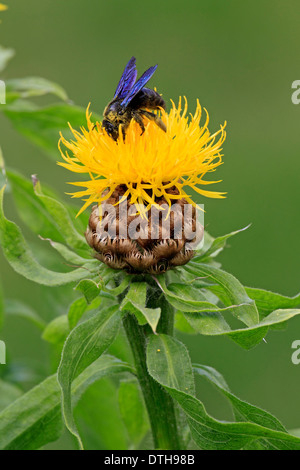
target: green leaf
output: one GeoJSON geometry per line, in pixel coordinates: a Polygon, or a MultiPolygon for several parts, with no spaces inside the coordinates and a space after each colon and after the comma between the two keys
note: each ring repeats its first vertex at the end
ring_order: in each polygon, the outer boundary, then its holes
{"type": "Polygon", "coordinates": [[[208,301],[206,297],[203,292],[198,289],[196,289],[189,285],[180,283],[172,283],[167,286],[165,280],[165,276],[157,276],[158,281],[161,288],[165,296],[167,301],[177,309],[183,311],[191,312],[208,311],[220,310],[217,306],[208,301]]]}
{"type": "Polygon", "coordinates": [[[148,417],[142,395],[139,387],[136,381],[125,381],[120,384],[119,393],[119,404],[121,415],[127,430],[130,440],[133,442],[135,450],[144,438],[149,429],[149,424],[148,417]]]}
{"type": "MultiPolygon", "coordinates": [[[[244,308],[244,305],[238,305],[229,307],[221,308],[209,302],[203,292],[186,284],[173,283],[166,287],[165,278],[160,276],[158,280],[160,286],[163,291],[168,302],[176,308],[178,309],[179,314],[183,314],[184,317],[188,322],[193,331],[205,335],[212,335],[229,334],[232,330],[222,315],[222,313],[232,313],[238,316],[238,312],[244,308]]],[[[259,335],[253,345],[262,340],[263,336],[259,335]]],[[[232,339],[236,340],[235,335],[232,339]]],[[[252,336],[252,342],[255,340],[252,336]]]]}
{"type": "Polygon", "coordinates": [[[29,229],[34,232],[34,233],[43,237],[48,237],[57,241],[63,241],[63,238],[44,206],[36,195],[34,191],[32,182],[27,180],[21,175],[16,172],[8,170],[7,174],[19,216],[29,229]]]}
{"type": "Polygon", "coordinates": [[[98,271],[99,265],[99,261],[94,259],[89,259],[83,258],[70,249],[66,246],[60,243],[52,241],[51,239],[39,237],[44,241],[48,241],[50,243],[51,247],[55,249],[64,259],[68,263],[70,263],[72,267],[78,267],[84,265],[87,270],[87,276],[88,273],[92,274],[98,271]]]}
{"type": "Polygon", "coordinates": [[[255,326],[246,328],[232,330],[225,327],[221,330],[221,323],[214,318],[214,314],[209,314],[183,313],[192,327],[201,334],[217,336],[226,335],[229,337],[242,347],[246,349],[250,349],[259,343],[266,335],[269,328],[279,325],[300,314],[300,309],[289,310],[290,309],[278,310],[271,313],[255,326]]]}
{"type": "Polygon", "coordinates": [[[206,379],[211,383],[229,400],[233,407],[237,418],[241,421],[246,421],[258,424],[265,427],[278,431],[287,432],[285,428],[276,417],[267,412],[240,399],[230,392],[228,385],[223,377],[220,373],[211,367],[197,364],[192,368],[195,372],[206,379]]]}
{"type": "Polygon", "coordinates": [[[3,198],[5,187],[0,190],[0,241],[5,257],[15,271],[28,279],[40,284],[51,286],[55,286],[62,285],[81,280],[86,277],[86,270],[83,268],[79,268],[67,273],[60,273],[51,271],[43,267],[37,262],[25,241],[21,231],[17,225],[5,218],[3,210],[3,198]]]}
{"type": "Polygon", "coordinates": [[[49,343],[55,345],[59,345],[63,344],[70,331],[69,323],[67,315],[61,315],[50,322],[46,327],[43,333],[42,338],[49,343]]]}
{"type": "Polygon", "coordinates": [[[62,432],[62,428],[61,413],[59,404],[60,398],[59,387],[57,381],[56,376],[52,376],[44,381],[36,387],[23,395],[0,413],[0,450],[32,450],[37,449],[49,442],[56,440],[62,432]]]}
{"type": "Polygon", "coordinates": [[[46,325],[46,323],[31,307],[20,301],[15,299],[5,299],[5,314],[8,316],[14,316],[21,317],[29,321],[33,324],[39,329],[43,331],[46,325]]]}
{"type": "Polygon", "coordinates": [[[188,421],[194,441],[202,450],[235,450],[242,449],[254,441],[267,438],[274,448],[281,450],[300,450],[300,439],[283,432],[272,429],[250,422],[229,422],[219,421],[208,415],[201,401],[193,396],[194,390],[192,378],[192,369],[188,353],[184,345],[173,338],[152,335],[147,348],[147,364],[150,375],[167,390],[183,409],[188,421]]]}
{"type": "Polygon", "coordinates": [[[0,72],[2,72],[6,67],[8,62],[14,57],[15,53],[16,52],[12,49],[4,48],[4,47],[0,45],[0,72]]]}
{"type": "MultiPolygon", "coordinates": [[[[0,450],[36,450],[48,443],[56,440],[60,437],[63,428],[61,416],[61,391],[57,380],[57,376],[53,375],[15,401],[0,413],[0,450]]],[[[123,372],[133,372],[131,366],[117,359],[110,356],[103,356],[90,366],[74,381],[72,389],[73,401],[75,405],[87,388],[102,377],[123,372]]]]}
{"type": "Polygon", "coordinates": [[[161,312],[161,308],[147,308],[146,305],[147,288],[147,284],[143,282],[135,282],[130,285],[129,291],[123,300],[120,309],[122,311],[131,313],[135,315],[140,325],[144,325],[148,323],[151,327],[154,333],[156,329],[160,318],[161,312]]]}
{"type": "MultiPolygon", "coordinates": [[[[35,109],[28,105],[24,106],[24,101],[20,107],[17,102],[12,106],[8,107],[4,110],[5,114],[11,121],[15,128],[28,139],[35,144],[43,149],[46,153],[57,161],[59,157],[58,143],[59,139],[59,134],[61,131],[66,139],[71,138],[72,134],[67,123],[71,123],[74,128],[78,128],[86,124],[86,110],[82,108],[65,104],[55,104],[39,109],[35,109]]],[[[94,115],[96,121],[101,117],[94,115]]]]}
{"type": "Polygon", "coordinates": [[[62,390],[63,402],[63,414],[66,425],[72,434],[77,438],[81,447],[83,446],[74,421],[71,399],[71,385],[76,376],[80,373],[100,356],[109,346],[113,341],[117,335],[120,323],[120,314],[118,310],[118,306],[112,306],[105,310],[101,310],[73,329],[68,337],[64,346],[60,365],[58,371],[58,378],[62,390]]]}
{"type": "Polygon", "coordinates": [[[85,298],[79,298],[74,301],[71,305],[69,309],[68,314],[69,325],[71,330],[75,327],[85,312],[86,312],[88,305],[85,298]]]}
{"type": "MultiPolygon", "coordinates": [[[[196,364],[198,365],[194,365],[194,371],[205,378],[217,388],[230,402],[233,408],[237,421],[247,421],[278,431],[287,432],[285,428],[279,420],[269,413],[238,398],[230,391],[228,386],[221,374],[214,369],[210,367],[196,364]]],[[[270,450],[276,450],[272,442],[267,439],[263,439],[255,442],[255,446],[251,444],[247,446],[252,450],[257,447],[261,449],[270,450]]]]}
{"type": "Polygon", "coordinates": [[[174,325],[177,330],[183,333],[190,334],[197,334],[197,331],[194,329],[192,327],[188,321],[187,321],[182,312],[178,311],[176,311],[175,314],[175,321],[174,325]]]}
{"type": "MultiPolygon", "coordinates": [[[[236,317],[248,326],[252,326],[258,323],[259,317],[255,303],[247,294],[244,287],[242,285],[234,276],[210,265],[201,264],[192,261],[184,268],[189,272],[197,276],[206,277],[211,282],[215,283],[222,292],[221,301],[228,307],[236,305],[237,306],[243,304],[243,308],[235,310],[234,313],[236,317]]],[[[216,293],[213,287],[206,287],[213,290],[212,291],[216,293]]]]}
{"type": "Polygon", "coordinates": [[[62,203],[55,199],[44,194],[43,193],[39,182],[37,181],[34,187],[35,193],[43,204],[47,211],[51,216],[55,223],[60,233],[63,237],[69,247],[75,250],[80,250],[85,252],[89,251],[87,243],[84,237],[78,233],[78,232],[75,228],[70,216],[68,210],[62,203]]]}
{"type": "Polygon", "coordinates": [[[195,395],[195,387],[192,367],[189,355],[185,345],[176,339],[164,334],[150,335],[147,351],[147,364],[150,375],[154,378],[159,377],[161,385],[167,385],[171,388],[183,391],[193,396],[195,395]]]}
{"type": "Polygon", "coordinates": [[[8,382],[6,382],[0,379],[0,411],[1,411],[8,406],[22,395],[23,392],[19,388],[12,384],[8,382]]]}
{"type": "Polygon", "coordinates": [[[245,289],[250,298],[254,300],[258,308],[261,318],[263,318],[270,314],[273,311],[277,309],[292,309],[296,307],[300,306],[300,293],[293,297],[289,297],[261,289],[245,287],[245,289]]]}
{"type": "MultiPolygon", "coordinates": [[[[230,327],[223,317],[219,312],[209,311],[211,312],[206,312],[183,312],[184,317],[188,322],[192,329],[198,333],[205,335],[213,336],[218,335],[228,334],[232,331],[230,327]]],[[[262,337],[258,339],[261,341],[262,337]]]]}
{"type": "Polygon", "coordinates": [[[90,304],[88,304],[85,298],[81,297],[73,302],[70,306],[69,308],[68,315],[69,325],[71,330],[76,326],[86,311],[87,311],[99,308],[100,305],[102,301],[103,300],[99,297],[95,298],[90,304]]]}
{"type": "MultiPolygon", "coordinates": [[[[12,190],[19,216],[29,229],[38,235],[43,239],[49,241],[52,247],[63,257],[70,263],[77,265],[81,265],[87,262],[87,259],[76,254],[60,243],[64,241],[73,249],[78,250],[86,256],[89,256],[89,248],[83,236],[77,232],[71,219],[69,213],[69,208],[63,205],[53,197],[43,194],[39,183],[35,176],[33,179],[34,185],[32,181],[29,181],[15,171],[9,170],[7,173],[12,190]]],[[[92,267],[100,264],[95,260],[89,260],[92,267]]]]}
{"type": "MultiPolygon", "coordinates": [[[[108,282],[109,284],[109,280],[113,280],[116,281],[116,271],[109,268],[110,272],[111,273],[104,277],[101,271],[100,275],[101,289],[105,292],[111,295],[116,296],[120,295],[121,294],[126,290],[129,285],[131,281],[131,276],[127,274],[123,271],[121,271],[120,275],[124,276],[122,280],[118,286],[116,287],[109,287],[108,282]]],[[[102,268],[103,270],[103,265],[102,268]]]]}
{"type": "Polygon", "coordinates": [[[87,303],[89,304],[95,299],[99,296],[101,290],[97,284],[94,281],[87,279],[79,282],[75,289],[83,293],[87,303]]]}
{"type": "Polygon", "coordinates": [[[26,98],[38,96],[42,96],[48,94],[52,94],[56,96],[65,101],[69,98],[68,97],[64,89],[59,85],[53,82],[43,78],[39,77],[23,77],[25,78],[10,79],[6,81],[6,88],[8,94],[12,93],[15,99],[20,98],[26,98]]]}
{"type": "MultiPolygon", "coordinates": [[[[203,249],[192,259],[195,261],[200,262],[204,262],[210,257],[216,257],[225,247],[227,243],[228,239],[235,235],[248,229],[251,226],[249,225],[241,229],[219,237],[215,238],[208,236],[208,239],[204,245],[203,249]]],[[[207,235],[206,236],[207,239],[207,235]]]]}
{"type": "MultiPolygon", "coordinates": [[[[191,262],[184,268],[195,275],[194,282],[196,286],[198,276],[215,281],[212,285],[205,284],[205,288],[200,290],[188,284],[173,283],[166,286],[165,277],[157,276],[157,281],[164,293],[166,298],[185,318],[194,331],[204,335],[226,335],[242,347],[246,349],[250,349],[262,341],[270,328],[277,328],[289,319],[299,314],[299,310],[286,310],[278,309],[264,318],[260,322],[254,323],[257,318],[258,313],[254,302],[240,283],[233,276],[210,265],[205,265],[191,262]],[[231,313],[249,327],[232,329],[223,316],[231,313]],[[211,290],[220,297],[225,304],[225,309],[204,300],[207,298],[207,289],[211,290]]],[[[298,298],[290,299],[281,297],[279,301],[284,303],[293,302],[298,303],[298,298]]],[[[270,305],[276,305],[276,294],[269,293],[270,305]]],[[[256,297],[263,298],[263,291],[255,290],[256,297]]]]}

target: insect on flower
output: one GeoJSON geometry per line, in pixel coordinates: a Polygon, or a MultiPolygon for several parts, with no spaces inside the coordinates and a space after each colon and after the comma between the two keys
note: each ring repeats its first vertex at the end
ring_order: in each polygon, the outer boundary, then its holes
{"type": "Polygon", "coordinates": [[[141,129],[143,134],[145,130],[144,121],[144,117],[154,121],[162,130],[166,132],[166,127],[158,115],[150,110],[158,111],[160,108],[165,109],[165,103],[161,96],[154,90],[145,87],[146,83],[150,80],[156,70],[157,65],[153,66],[146,70],[136,83],[137,74],[135,57],[132,57],[127,64],[122,75],[116,90],[113,100],[109,102],[104,111],[104,118],[102,125],[106,131],[114,140],[118,139],[120,126],[122,130],[123,137],[125,140],[126,131],[132,119],[138,123],[141,129]]]}

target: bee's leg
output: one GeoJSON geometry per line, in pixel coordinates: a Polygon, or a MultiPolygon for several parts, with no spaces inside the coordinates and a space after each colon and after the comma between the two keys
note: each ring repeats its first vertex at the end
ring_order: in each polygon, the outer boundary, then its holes
{"type": "Polygon", "coordinates": [[[167,130],[166,126],[163,122],[159,116],[155,114],[145,110],[141,110],[140,113],[141,113],[146,117],[151,120],[153,120],[165,133],[167,130]]]}
{"type": "Polygon", "coordinates": [[[123,141],[124,140],[125,142],[126,132],[127,129],[129,125],[130,120],[128,123],[124,123],[121,128],[122,128],[123,141]]]}
{"type": "Polygon", "coordinates": [[[144,123],[142,118],[138,112],[135,112],[133,115],[133,119],[138,123],[142,130],[141,136],[145,131],[145,128],[144,123]]]}

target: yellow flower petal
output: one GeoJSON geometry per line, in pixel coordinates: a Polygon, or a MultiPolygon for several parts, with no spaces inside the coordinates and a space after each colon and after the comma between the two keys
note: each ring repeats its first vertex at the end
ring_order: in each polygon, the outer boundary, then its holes
{"type": "MultiPolygon", "coordinates": [[[[126,132],[126,138],[124,142],[122,132],[116,142],[105,132],[100,123],[94,124],[91,120],[91,115],[87,107],[87,129],[82,128],[80,133],[69,126],[75,138],[70,141],[61,136],[59,144],[59,150],[64,161],[58,164],[75,173],[87,174],[90,179],[85,182],[70,183],[86,189],[72,194],[73,197],[85,198],[85,204],[80,212],[86,208],[89,204],[105,200],[118,185],[126,185],[131,202],[137,204],[144,203],[148,208],[156,204],[155,198],[167,194],[166,189],[175,186],[179,192],[178,198],[185,197],[192,203],[196,205],[184,191],[183,187],[190,187],[203,196],[215,198],[223,198],[225,193],[205,190],[198,186],[216,183],[217,181],[204,180],[205,175],[215,170],[222,162],[221,148],[226,136],[225,128],[226,122],[216,133],[211,134],[208,128],[209,118],[207,110],[203,126],[201,125],[202,109],[198,100],[195,114],[188,116],[188,107],[186,98],[183,107],[181,97],[177,108],[172,101],[172,107],[169,113],[162,110],[161,117],[167,128],[167,132],[163,132],[153,121],[145,120],[145,131],[142,135],[139,125],[132,120],[126,132]],[[103,195],[104,190],[108,190],[107,195],[103,195]]],[[[169,205],[172,201],[168,197],[169,205]]]]}

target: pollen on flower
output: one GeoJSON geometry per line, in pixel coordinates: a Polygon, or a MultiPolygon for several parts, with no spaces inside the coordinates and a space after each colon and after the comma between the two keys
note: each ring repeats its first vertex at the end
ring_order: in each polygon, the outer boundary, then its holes
{"type": "Polygon", "coordinates": [[[184,199],[195,207],[196,204],[185,190],[189,187],[204,197],[223,198],[225,193],[207,190],[202,187],[219,182],[204,179],[207,174],[213,172],[222,162],[222,145],[226,137],[225,122],[216,133],[211,134],[208,128],[209,118],[207,110],[202,123],[203,112],[198,100],[195,115],[188,114],[187,99],[179,100],[178,107],[172,102],[171,112],[161,111],[161,117],[168,131],[164,132],[152,121],[145,119],[145,131],[141,136],[141,130],[138,124],[132,120],[126,132],[126,137],[124,141],[121,131],[117,141],[113,140],[102,127],[100,122],[95,125],[91,120],[91,113],[87,107],[87,128],[81,128],[80,133],[69,126],[75,138],[69,141],[61,135],[59,146],[63,161],[58,164],[75,173],[88,175],[89,180],[69,183],[84,189],[77,192],[71,193],[72,197],[82,198],[85,202],[79,213],[92,204],[99,204],[108,199],[120,185],[125,189],[124,198],[130,199],[130,203],[136,205],[138,212],[142,206],[145,212],[155,205],[158,198],[164,198],[170,207],[174,199],[184,199]],[[172,187],[172,196],[169,195],[172,187]]]}

